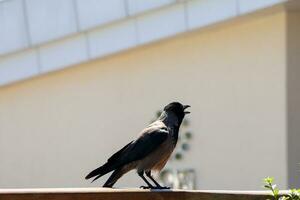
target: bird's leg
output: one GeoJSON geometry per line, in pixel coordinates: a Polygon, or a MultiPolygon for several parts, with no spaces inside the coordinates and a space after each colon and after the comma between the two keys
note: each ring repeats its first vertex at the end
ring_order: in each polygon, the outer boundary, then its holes
{"type": "Polygon", "coordinates": [[[138,174],[144,181],[148,186],[141,186],[140,188],[146,189],[150,189],[155,188],[144,176],[144,171],[140,171],[142,172],[138,172],[138,174]]]}
{"type": "Polygon", "coordinates": [[[164,187],[159,184],[151,175],[151,171],[147,171],[146,173],[147,177],[149,177],[154,183],[156,185],[155,189],[170,189],[170,187],[164,187]]]}

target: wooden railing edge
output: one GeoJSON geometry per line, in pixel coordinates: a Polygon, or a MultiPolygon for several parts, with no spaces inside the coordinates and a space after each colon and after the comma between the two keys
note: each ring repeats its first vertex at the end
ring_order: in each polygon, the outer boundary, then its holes
{"type": "MultiPolygon", "coordinates": [[[[266,191],[254,191],[220,190],[148,190],[132,188],[117,189],[99,188],[39,188],[37,189],[0,189],[0,200],[45,200],[43,199],[52,200],[70,200],[74,199],[89,200],[98,200],[105,199],[109,200],[124,199],[124,200],[128,199],[132,200],[139,199],[144,200],[142,199],[160,200],[164,199],[169,200],[192,200],[201,199],[206,200],[210,199],[229,200],[264,200],[270,198],[270,193],[266,191]]],[[[286,191],[282,191],[281,193],[286,193],[286,191]]]]}

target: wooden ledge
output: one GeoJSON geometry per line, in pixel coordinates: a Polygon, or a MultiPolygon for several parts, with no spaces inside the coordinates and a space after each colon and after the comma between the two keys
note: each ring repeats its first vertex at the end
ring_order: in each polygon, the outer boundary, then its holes
{"type": "Polygon", "coordinates": [[[245,191],[201,190],[155,190],[133,189],[118,189],[96,188],[47,188],[43,189],[0,189],[0,200],[103,200],[164,200],[206,200],[210,199],[221,200],[265,200],[269,197],[270,193],[263,191],[245,191]]]}

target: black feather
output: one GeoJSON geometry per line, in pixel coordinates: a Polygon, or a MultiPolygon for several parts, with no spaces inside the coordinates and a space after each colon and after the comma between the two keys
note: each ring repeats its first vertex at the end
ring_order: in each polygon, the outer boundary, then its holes
{"type": "Polygon", "coordinates": [[[117,166],[119,166],[118,162],[117,162],[120,157],[122,154],[126,149],[133,141],[126,145],[121,149],[114,154],[108,159],[107,163],[106,163],[100,167],[90,172],[85,178],[85,179],[89,179],[93,177],[97,176],[92,182],[109,172],[114,170],[117,166]]]}
{"type": "Polygon", "coordinates": [[[121,149],[110,157],[105,164],[89,173],[85,178],[88,179],[95,177],[92,182],[104,175],[131,162],[139,160],[143,158],[153,151],[161,144],[165,141],[168,136],[168,131],[164,129],[158,128],[149,128],[144,130],[144,134],[143,134],[136,140],[131,142],[126,145],[121,149]]]}

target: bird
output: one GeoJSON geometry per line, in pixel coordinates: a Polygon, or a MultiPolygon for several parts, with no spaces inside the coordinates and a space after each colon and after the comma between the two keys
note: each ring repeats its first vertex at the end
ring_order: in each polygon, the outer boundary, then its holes
{"type": "Polygon", "coordinates": [[[90,172],[85,178],[86,179],[94,178],[92,182],[106,174],[113,171],[113,172],[104,184],[103,187],[112,188],[115,183],[125,174],[131,170],[136,169],[138,176],[141,177],[146,184],[146,186],[142,186],[139,188],[148,189],[169,189],[171,188],[162,186],[152,177],[152,172],[160,172],[166,164],[176,146],[178,138],[179,130],[181,124],[186,114],[191,113],[185,110],[191,106],[189,105],[184,105],[178,102],[171,102],[163,108],[160,116],[152,123],[142,130],[137,138],[126,145],[109,158],[106,163],[90,172]],[[146,178],[147,176],[152,182],[152,183],[146,178]]]}

